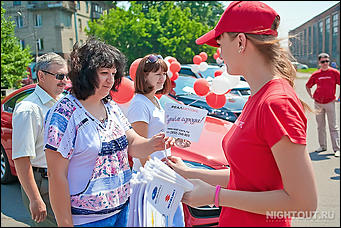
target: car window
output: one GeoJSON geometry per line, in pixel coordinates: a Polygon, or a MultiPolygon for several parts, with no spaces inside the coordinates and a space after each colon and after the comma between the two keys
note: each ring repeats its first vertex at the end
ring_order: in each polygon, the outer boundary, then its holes
{"type": "Polygon", "coordinates": [[[179,72],[179,74],[187,75],[195,77],[197,76],[192,72],[192,70],[188,68],[181,68],[179,72]]]}
{"type": "Polygon", "coordinates": [[[4,107],[4,111],[11,113],[13,113],[15,106],[15,105],[21,101],[29,95],[34,91],[34,88],[27,90],[20,93],[10,99],[5,103],[4,104],[3,109],[4,107]]]}
{"type": "Polygon", "coordinates": [[[179,102],[170,98],[167,96],[162,96],[160,99],[160,103],[163,108],[165,108],[165,104],[170,103],[179,104],[179,102]]]}

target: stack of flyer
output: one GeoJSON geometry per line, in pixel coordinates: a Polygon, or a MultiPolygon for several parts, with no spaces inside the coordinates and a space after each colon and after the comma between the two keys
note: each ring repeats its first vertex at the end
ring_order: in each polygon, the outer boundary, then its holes
{"type": "Polygon", "coordinates": [[[149,159],[146,163],[144,167],[141,167],[139,172],[133,174],[131,181],[131,187],[132,193],[130,197],[129,214],[127,227],[168,227],[172,225],[174,215],[181,200],[184,192],[193,190],[193,185],[157,158],[149,159]]]}

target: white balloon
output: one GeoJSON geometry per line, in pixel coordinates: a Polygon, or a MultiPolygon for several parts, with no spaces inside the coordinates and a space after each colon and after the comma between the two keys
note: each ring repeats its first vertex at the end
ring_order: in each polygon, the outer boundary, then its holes
{"type": "Polygon", "coordinates": [[[164,60],[166,63],[170,63],[168,61],[171,57],[172,56],[168,56],[164,58],[164,60]]]}
{"type": "Polygon", "coordinates": [[[229,76],[229,82],[231,83],[231,87],[233,88],[237,86],[239,84],[240,80],[240,75],[231,75],[233,76],[229,76]]]}
{"type": "Polygon", "coordinates": [[[207,70],[208,66],[207,62],[201,62],[199,66],[200,71],[204,72],[205,71],[207,70]]]}
{"type": "Polygon", "coordinates": [[[173,75],[174,74],[170,71],[167,71],[167,74],[170,79],[173,75]]]}
{"type": "Polygon", "coordinates": [[[220,95],[225,94],[228,90],[232,88],[230,83],[227,79],[226,77],[218,76],[212,80],[211,88],[210,88],[212,92],[218,95],[220,95]]]}
{"type": "Polygon", "coordinates": [[[224,62],[223,59],[222,60],[219,56],[216,60],[216,63],[219,65],[223,63],[224,62]]]}
{"type": "Polygon", "coordinates": [[[200,71],[199,66],[199,65],[194,64],[191,68],[192,72],[194,73],[198,73],[200,71]]]}
{"type": "Polygon", "coordinates": [[[231,88],[233,88],[237,86],[239,84],[240,80],[240,75],[232,75],[228,74],[225,70],[221,75],[221,76],[226,78],[226,80],[228,80],[231,86],[231,88]]]}
{"type": "Polygon", "coordinates": [[[170,63],[167,61],[165,61],[165,62],[169,71],[170,68],[170,63]]]}

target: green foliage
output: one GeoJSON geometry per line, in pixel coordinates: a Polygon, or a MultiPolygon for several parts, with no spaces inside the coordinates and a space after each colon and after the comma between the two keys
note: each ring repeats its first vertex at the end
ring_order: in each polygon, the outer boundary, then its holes
{"type": "Polygon", "coordinates": [[[136,59],[151,53],[157,53],[163,56],[174,56],[181,64],[193,62],[193,56],[203,51],[207,53],[209,57],[208,62],[215,62],[213,55],[217,49],[206,45],[198,45],[194,43],[196,39],[210,30],[208,23],[203,23],[198,16],[193,16],[189,7],[180,7],[177,2],[169,1],[137,2],[131,1],[129,9],[125,10],[118,7],[111,9],[107,15],[103,15],[98,21],[89,22],[89,30],[86,30],[87,34],[95,36],[116,47],[126,55],[128,59],[128,67],[136,59]]]}
{"type": "Polygon", "coordinates": [[[297,72],[306,73],[312,74],[313,73],[319,69],[316,68],[310,68],[306,69],[297,69],[297,72]]]}
{"type": "Polygon", "coordinates": [[[13,21],[9,18],[5,18],[5,9],[1,8],[1,88],[19,88],[21,85],[20,81],[29,73],[26,70],[28,65],[33,59],[30,52],[29,46],[23,50],[21,48],[18,40],[15,36],[14,31],[15,26],[13,21]]]}

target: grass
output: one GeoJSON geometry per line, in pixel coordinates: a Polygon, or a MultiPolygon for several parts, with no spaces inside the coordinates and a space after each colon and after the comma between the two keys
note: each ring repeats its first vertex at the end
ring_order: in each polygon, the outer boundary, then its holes
{"type": "Polygon", "coordinates": [[[310,68],[306,69],[298,69],[297,72],[306,73],[307,73],[311,74],[319,69],[316,68],[310,68]]]}

